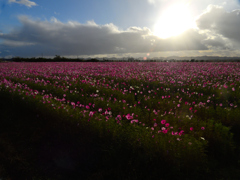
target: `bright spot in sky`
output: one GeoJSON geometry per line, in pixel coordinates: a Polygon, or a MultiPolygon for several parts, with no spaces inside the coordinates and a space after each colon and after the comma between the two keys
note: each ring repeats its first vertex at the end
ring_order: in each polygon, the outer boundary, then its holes
{"type": "Polygon", "coordinates": [[[170,6],[170,7],[163,11],[154,27],[154,34],[159,37],[164,39],[169,38],[169,37],[178,35],[182,33],[188,29],[192,28],[194,23],[193,19],[191,16],[190,9],[189,11],[188,5],[184,4],[177,4],[170,6]]]}

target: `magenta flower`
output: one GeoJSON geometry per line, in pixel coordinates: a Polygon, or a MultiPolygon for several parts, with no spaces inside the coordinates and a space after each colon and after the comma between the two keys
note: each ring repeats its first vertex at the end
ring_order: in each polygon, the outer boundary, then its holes
{"type": "Polygon", "coordinates": [[[169,131],[166,130],[161,131],[165,134],[169,131]]]}
{"type": "Polygon", "coordinates": [[[205,127],[201,127],[201,130],[205,130],[205,127]]]}
{"type": "Polygon", "coordinates": [[[117,117],[120,121],[122,119],[121,116],[122,115],[117,115],[117,117]]]}
{"type": "Polygon", "coordinates": [[[169,127],[169,125],[171,124],[167,123],[166,122],[165,127],[169,127]]]}
{"type": "Polygon", "coordinates": [[[179,136],[183,135],[184,131],[182,129],[179,133],[179,136]]]}
{"type": "Polygon", "coordinates": [[[94,113],[95,112],[90,111],[89,113],[89,117],[92,117],[94,113]]]}
{"type": "Polygon", "coordinates": [[[126,117],[128,120],[133,119],[133,117],[129,114],[127,114],[126,117]]]}
{"type": "Polygon", "coordinates": [[[131,123],[135,122],[138,123],[138,120],[134,119],[136,120],[131,120],[131,123]]]}
{"type": "Polygon", "coordinates": [[[166,120],[162,120],[161,123],[161,124],[165,124],[166,122],[166,120]]]}
{"type": "Polygon", "coordinates": [[[190,130],[193,131],[193,127],[190,127],[190,130]]]}

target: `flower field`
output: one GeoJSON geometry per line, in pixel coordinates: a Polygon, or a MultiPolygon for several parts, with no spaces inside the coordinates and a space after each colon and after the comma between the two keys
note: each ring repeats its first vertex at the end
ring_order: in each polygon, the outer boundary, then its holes
{"type": "Polygon", "coordinates": [[[112,62],[70,63],[0,63],[0,95],[7,97],[11,100],[30,105],[40,113],[57,117],[61,121],[70,121],[72,125],[92,132],[101,139],[109,138],[111,142],[117,142],[121,146],[128,144],[133,153],[143,158],[141,162],[152,162],[156,165],[164,163],[169,167],[173,168],[175,172],[182,172],[192,174],[210,173],[220,166],[232,166],[236,168],[240,166],[240,90],[240,63],[228,62],[221,63],[213,62],[198,63],[180,62],[153,62],[149,63],[139,62],[112,62]]]}

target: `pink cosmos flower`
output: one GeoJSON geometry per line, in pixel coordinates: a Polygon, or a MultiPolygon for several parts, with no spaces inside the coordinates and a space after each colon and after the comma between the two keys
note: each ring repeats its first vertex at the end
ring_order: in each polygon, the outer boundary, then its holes
{"type": "Polygon", "coordinates": [[[169,131],[166,130],[161,131],[165,134],[169,131]]]}
{"type": "Polygon", "coordinates": [[[193,131],[193,127],[190,127],[190,130],[193,131]]]}
{"type": "Polygon", "coordinates": [[[135,122],[138,123],[138,120],[134,119],[136,120],[131,120],[131,123],[135,122]]]}
{"type": "Polygon", "coordinates": [[[122,119],[121,116],[122,115],[117,115],[117,117],[120,121],[122,119]]]}
{"type": "Polygon", "coordinates": [[[182,129],[179,133],[179,136],[183,135],[184,131],[182,129]]]}
{"type": "Polygon", "coordinates": [[[128,120],[133,119],[133,117],[129,114],[127,114],[126,117],[128,120]]]}
{"type": "Polygon", "coordinates": [[[95,112],[90,111],[89,113],[89,117],[92,117],[94,113],[95,112]]]}
{"type": "Polygon", "coordinates": [[[166,122],[166,120],[162,120],[161,123],[161,124],[165,124],[166,122]]]}
{"type": "Polygon", "coordinates": [[[205,127],[201,127],[201,130],[205,130],[205,127]]]}
{"type": "Polygon", "coordinates": [[[169,125],[171,124],[167,123],[166,122],[165,127],[169,127],[169,125]]]}

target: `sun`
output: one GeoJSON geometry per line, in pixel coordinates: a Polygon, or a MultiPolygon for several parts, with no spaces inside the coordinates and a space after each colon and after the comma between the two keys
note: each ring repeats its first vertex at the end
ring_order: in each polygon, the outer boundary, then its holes
{"type": "Polygon", "coordinates": [[[154,35],[164,39],[168,38],[172,36],[176,36],[182,33],[188,29],[192,28],[194,25],[191,15],[188,5],[184,4],[175,4],[166,9],[160,16],[160,17],[157,22],[154,26],[154,35]]]}

